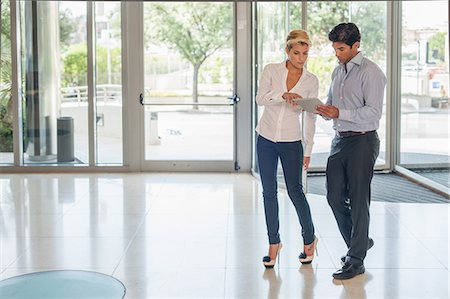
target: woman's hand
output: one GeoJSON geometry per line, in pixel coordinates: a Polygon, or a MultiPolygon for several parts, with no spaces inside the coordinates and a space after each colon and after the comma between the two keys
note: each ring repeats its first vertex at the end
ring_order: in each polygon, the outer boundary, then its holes
{"type": "Polygon", "coordinates": [[[311,158],[310,156],[304,156],[303,162],[303,166],[304,170],[307,170],[309,167],[310,162],[311,158]]]}
{"type": "Polygon", "coordinates": [[[302,98],[299,94],[293,93],[285,92],[282,96],[283,99],[289,104],[294,107],[298,106],[297,105],[297,103],[293,101],[295,99],[302,98]]]}

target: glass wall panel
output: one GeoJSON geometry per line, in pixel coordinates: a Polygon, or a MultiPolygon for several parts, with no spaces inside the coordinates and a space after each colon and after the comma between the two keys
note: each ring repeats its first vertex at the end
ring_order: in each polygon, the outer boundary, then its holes
{"type": "Polygon", "coordinates": [[[144,46],[145,122],[145,160],[157,161],[190,160],[209,160],[232,161],[234,157],[234,110],[227,98],[234,94],[233,2],[182,2],[174,3],[168,2],[144,2],[144,46]]]}
{"type": "Polygon", "coordinates": [[[97,164],[122,164],[123,160],[122,127],[122,110],[121,43],[121,17],[120,2],[109,1],[107,2],[95,2],[96,42],[96,111],[97,115],[96,119],[97,133],[97,164]]]}
{"type": "Polygon", "coordinates": [[[400,165],[443,185],[449,187],[449,156],[450,152],[449,135],[449,44],[448,1],[404,1],[402,5],[402,49],[401,72],[401,115],[400,165]]]}
{"type": "MultiPolygon", "coordinates": [[[[302,11],[301,2],[257,2],[253,9],[255,15],[256,25],[256,35],[253,42],[256,46],[254,47],[253,64],[255,68],[254,73],[254,83],[253,90],[256,95],[259,82],[264,66],[270,63],[282,62],[286,58],[285,49],[285,42],[287,35],[290,30],[301,28],[302,20],[301,21],[302,11]]],[[[263,112],[263,108],[253,103],[255,108],[254,111],[255,126],[263,112]]],[[[281,167],[279,171],[281,176],[281,167]]],[[[256,168],[257,171],[257,164],[255,164],[256,168]]]]}
{"type": "Polygon", "coordinates": [[[280,62],[285,59],[285,40],[288,32],[292,29],[301,27],[301,8],[300,3],[293,4],[286,2],[258,2],[256,11],[257,27],[257,54],[256,63],[260,70],[258,74],[258,78],[262,71],[263,67],[269,63],[280,62]]]}
{"type": "Polygon", "coordinates": [[[10,23],[10,16],[9,1],[1,1],[0,4],[0,79],[0,164],[13,164],[13,112],[11,92],[11,46],[10,23]]]}
{"type": "Polygon", "coordinates": [[[302,28],[302,4],[299,0],[295,2],[287,2],[287,17],[289,26],[289,30],[302,28]]]}
{"type": "MultiPolygon", "coordinates": [[[[313,45],[311,49],[307,69],[319,77],[319,96],[325,103],[331,79],[331,74],[338,62],[335,56],[334,51],[328,38],[329,31],[336,25],[343,22],[354,22],[359,28],[362,36],[360,50],[367,57],[379,65],[386,74],[386,63],[387,51],[386,47],[387,33],[387,1],[366,2],[346,1],[309,1],[307,15],[308,31],[311,37],[313,45]]],[[[325,167],[332,139],[335,135],[331,121],[326,121],[322,118],[318,117],[312,158],[310,167],[325,167]]],[[[381,141],[379,157],[376,164],[385,165],[386,141],[386,99],[385,97],[383,113],[378,132],[381,141]]]]}
{"type": "Polygon", "coordinates": [[[24,126],[23,140],[24,148],[24,164],[35,163],[82,164],[88,162],[87,87],[86,3],[82,1],[78,2],[34,1],[20,1],[21,15],[20,23],[21,31],[21,52],[23,96],[24,126]]]}
{"type": "MultiPolygon", "coordinates": [[[[357,24],[362,33],[361,50],[364,55],[374,61],[386,72],[386,45],[387,5],[386,1],[368,2],[344,1],[340,2],[318,1],[308,1],[307,6],[307,30],[313,43],[307,65],[307,69],[319,77],[319,97],[325,102],[329,86],[331,82],[331,73],[338,63],[331,45],[328,39],[328,32],[337,24],[343,22],[353,22],[357,24]]],[[[257,85],[263,68],[267,63],[282,61],[285,57],[284,51],[286,34],[292,29],[301,28],[301,3],[281,2],[257,2],[255,13],[257,33],[256,39],[255,62],[256,71],[255,80],[257,85]]],[[[334,135],[331,122],[318,117],[311,167],[320,168],[325,168],[331,142],[334,135]]],[[[380,156],[376,165],[385,165],[386,139],[386,117],[384,109],[378,132],[381,140],[380,156]]],[[[255,119],[257,123],[263,108],[257,106],[255,119]]]]}

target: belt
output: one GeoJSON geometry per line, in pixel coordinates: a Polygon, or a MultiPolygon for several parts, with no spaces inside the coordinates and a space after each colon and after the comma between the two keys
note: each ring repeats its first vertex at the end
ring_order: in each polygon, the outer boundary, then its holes
{"type": "Polygon", "coordinates": [[[353,136],[362,135],[374,132],[376,131],[374,130],[370,131],[364,131],[360,132],[354,131],[340,131],[342,132],[336,131],[336,135],[339,137],[349,137],[353,136]]]}

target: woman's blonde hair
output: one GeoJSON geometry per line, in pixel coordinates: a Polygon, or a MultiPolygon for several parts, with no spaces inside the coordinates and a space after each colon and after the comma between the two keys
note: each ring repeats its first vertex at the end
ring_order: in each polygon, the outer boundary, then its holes
{"type": "Polygon", "coordinates": [[[287,37],[286,42],[286,47],[290,50],[296,44],[305,45],[311,46],[311,41],[306,31],[299,29],[298,30],[294,30],[290,31],[287,37]]]}

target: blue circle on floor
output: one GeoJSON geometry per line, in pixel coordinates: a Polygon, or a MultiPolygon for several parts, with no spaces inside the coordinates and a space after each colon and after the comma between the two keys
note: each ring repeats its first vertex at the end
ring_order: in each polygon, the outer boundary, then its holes
{"type": "Polygon", "coordinates": [[[125,295],[125,287],[120,281],[113,277],[105,274],[90,271],[68,270],[57,270],[53,271],[48,271],[31,273],[13,277],[0,281],[0,298],[19,299],[68,298],[108,299],[122,299],[125,295]]]}

